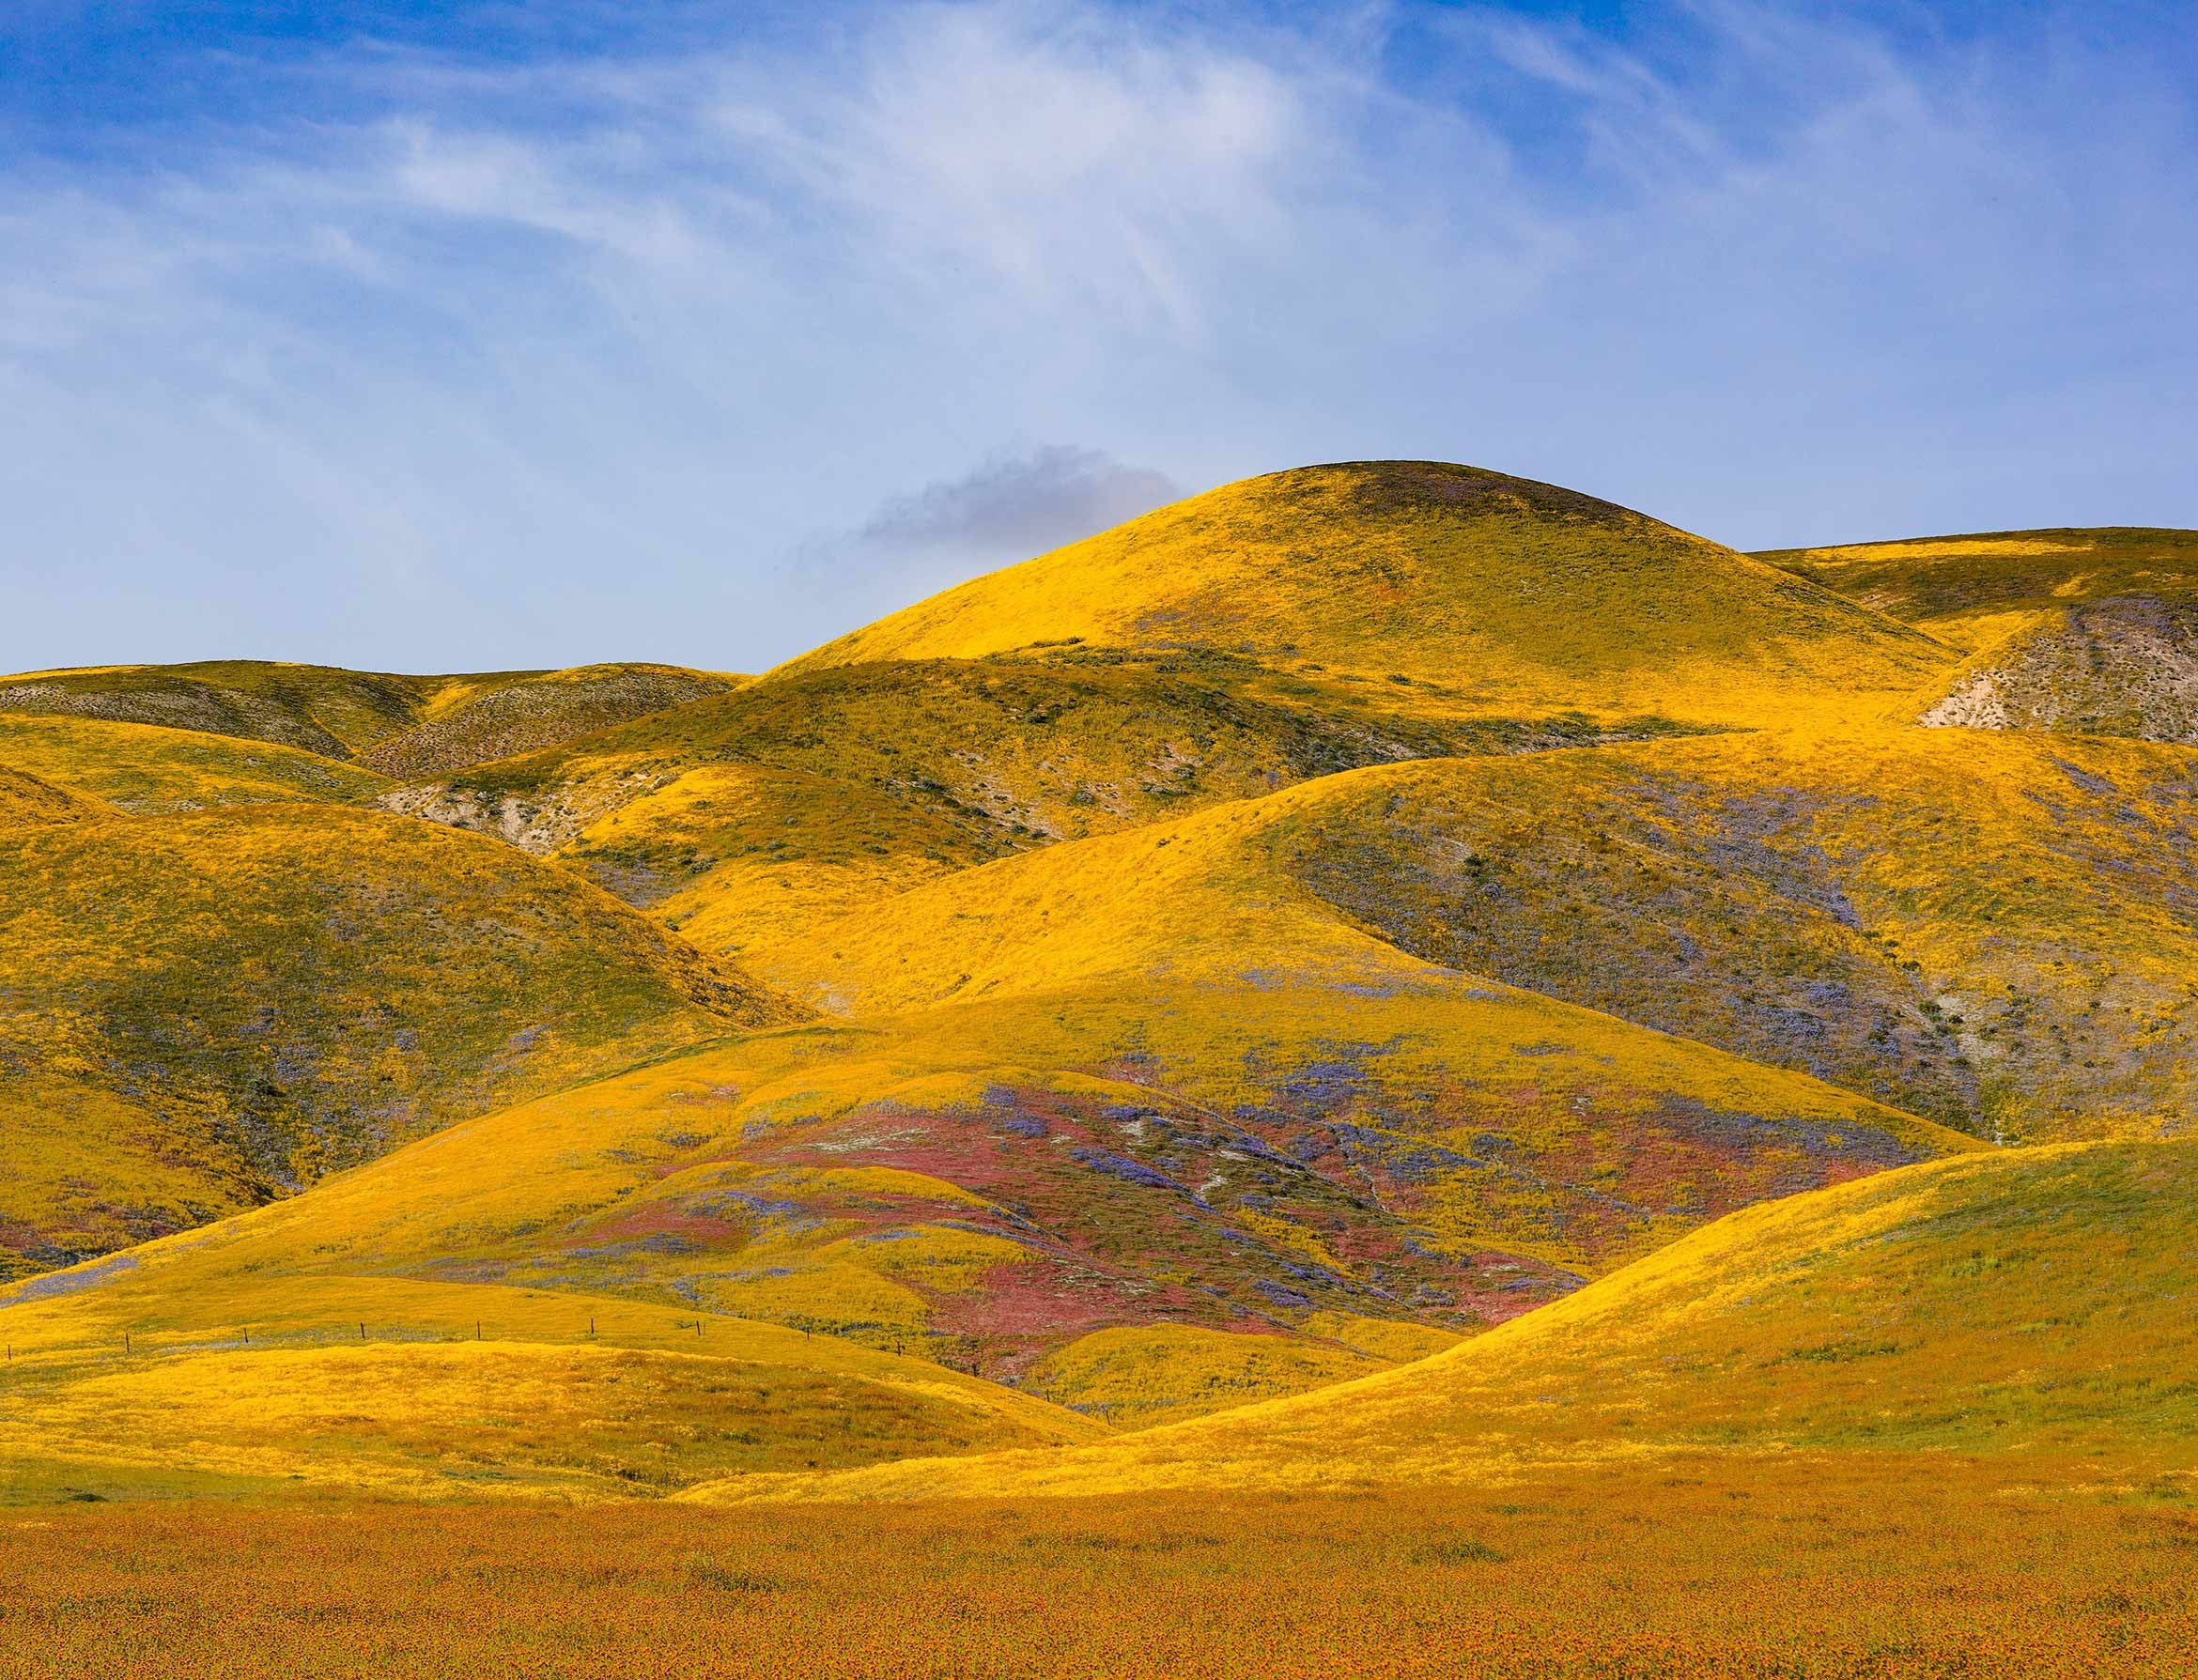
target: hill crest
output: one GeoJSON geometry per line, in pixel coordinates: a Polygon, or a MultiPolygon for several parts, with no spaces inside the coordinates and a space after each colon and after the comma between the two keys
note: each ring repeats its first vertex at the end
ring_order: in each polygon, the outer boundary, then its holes
{"type": "Polygon", "coordinates": [[[887,659],[1016,657],[1077,644],[1160,651],[1212,650],[1369,681],[1426,685],[1492,705],[1570,706],[1591,712],[1655,709],[1690,721],[1750,722],[1816,701],[1904,696],[1953,662],[1936,640],[1778,568],[1630,510],[1561,487],[1451,463],[1395,461],[1308,466],[1225,486],[1020,564],[973,579],[832,641],[770,674],[887,659]]]}

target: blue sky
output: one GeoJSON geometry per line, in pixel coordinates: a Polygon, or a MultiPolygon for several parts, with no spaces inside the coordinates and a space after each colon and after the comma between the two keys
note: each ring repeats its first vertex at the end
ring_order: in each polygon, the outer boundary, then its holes
{"type": "Polygon", "coordinates": [[[2050,524],[2198,524],[2198,50],[2181,8],[2149,5],[1114,5],[1043,0],[860,6],[532,0],[526,5],[11,0],[0,39],[0,667],[260,655],[422,670],[642,658],[753,670],[936,588],[1197,488],[1301,461],[1393,455],[1461,459],[1575,486],[1744,547],[2050,524]]]}

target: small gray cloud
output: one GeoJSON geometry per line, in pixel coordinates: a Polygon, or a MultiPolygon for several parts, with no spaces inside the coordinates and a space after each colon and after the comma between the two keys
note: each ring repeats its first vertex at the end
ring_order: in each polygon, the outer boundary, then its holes
{"type": "Polygon", "coordinates": [[[832,636],[981,573],[1024,560],[1112,527],[1186,494],[1183,486],[1163,472],[1124,464],[1103,451],[1056,444],[1017,455],[995,455],[963,476],[935,481],[916,492],[888,499],[860,528],[804,545],[791,569],[799,613],[815,638],[832,636]]]}
{"type": "Polygon", "coordinates": [[[1048,446],[1018,457],[994,457],[961,478],[934,482],[913,495],[890,499],[856,536],[857,545],[884,554],[961,556],[984,564],[1030,557],[1104,530],[1184,495],[1184,489],[1164,473],[1122,464],[1103,452],[1071,446],[1048,446]]]}

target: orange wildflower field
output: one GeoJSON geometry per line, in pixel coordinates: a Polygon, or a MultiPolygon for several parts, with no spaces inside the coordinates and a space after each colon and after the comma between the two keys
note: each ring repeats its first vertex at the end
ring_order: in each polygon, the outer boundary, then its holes
{"type": "Polygon", "coordinates": [[[1294,1497],[1265,1495],[711,1508],[638,1503],[578,1507],[196,1502],[24,1507],[0,1519],[0,1669],[11,1676],[611,1674],[637,1676],[1407,1676],[1660,1677],[2142,1676],[2187,1672],[2198,1644],[2198,1517],[2182,1482],[2082,1461],[1870,1455],[1745,1457],[1703,1454],[1621,1471],[1548,1472],[1497,1487],[1294,1497]]]}

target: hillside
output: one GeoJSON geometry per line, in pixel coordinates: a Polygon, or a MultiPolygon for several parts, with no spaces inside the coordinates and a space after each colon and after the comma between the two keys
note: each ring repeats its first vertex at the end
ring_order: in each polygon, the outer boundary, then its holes
{"type": "Polygon", "coordinates": [[[2198,743],[2198,532],[2151,528],[2016,532],[1773,553],[1761,556],[1803,577],[1844,592],[1972,653],[1961,677],[1920,720],[1931,725],[2125,736],[2162,742],[2198,743]]]}
{"type": "MultiPolygon", "coordinates": [[[[120,723],[146,724],[281,745],[340,761],[410,727],[454,679],[363,672],[309,665],[238,660],[156,666],[116,666],[29,672],[0,680],[0,713],[34,716],[78,717],[120,723]]],[[[457,681],[499,683],[540,673],[512,672],[457,681]]]]}
{"type": "Polygon", "coordinates": [[[743,679],[661,666],[605,664],[565,670],[412,676],[263,661],[210,661],[165,666],[122,666],[31,672],[0,679],[0,716],[86,718],[271,743],[334,760],[363,759],[391,776],[416,776],[538,748],[734,686],[743,679]]]}
{"type": "Polygon", "coordinates": [[[99,803],[138,815],[266,803],[359,803],[379,796],[390,784],[373,771],[298,748],[181,729],[61,716],[0,716],[0,763],[99,803]]]}
{"type": "Polygon", "coordinates": [[[1200,649],[1239,654],[1279,668],[1420,684],[1495,710],[1579,708],[1593,716],[1652,712],[1695,723],[1749,723],[1819,708],[1845,714],[1896,702],[1953,662],[1941,643],[1782,570],[1581,493],[1471,468],[1432,462],[1370,462],[1304,468],[1244,481],[1156,511],[1112,531],[946,592],[801,656],[781,673],[881,660],[1018,655],[1066,644],[1153,651],[1200,649]]]}
{"type": "Polygon", "coordinates": [[[1362,1488],[1395,1483],[1502,1483],[1543,1465],[1695,1453],[2097,1454],[2110,1475],[2188,1476],[2198,1464],[2198,1405],[2186,1368],[2198,1144],[2102,1144],[1959,1157],[1742,1210],[1550,1307],[1395,1373],[1067,1452],[899,1465],[841,1476],[768,1478],[698,1487],[691,1498],[919,1498],[1114,1492],[1133,1488],[1362,1488]]]}
{"type": "MultiPolygon", "coordinates": [[[[1456,976],[1480,975],[1825,1080],[1982,1136],[2032,1140],[2171,1129],[2196,1115],[2190,975],[2198,964],[2190,754],[2181,748],[1887,729],[1838,738],[1762,733],[1372,767],[1184,820],[966,872],[894,899],[890,918],[848,917],[805,942],[755,953],[759,973],[825,1008],[868,1019],[955,1002],[1047,995],[1102,978],[1150,986],[1163,1022],[1113,1026],[1141,1047],[1149,1032],[1194,1041],[1195,1024],[1240,1006],[1285,1042],[1305,1042],[1285,1000],[1301,992],[1333,1044],[1379,1045],[1416,1030],[1407,1004],[1368,997],[1371,964],[1387,994],[1412,989],[1342,938],[1351,926],[1456,976]]],[[[1185,1059],[1226,1069],[1249,1046],[1230,1031],[1185,1059]]],[[[1368,1053],[1323,1052],[1355,1066],[1368,1053]]]]}
{"type": "Polygon", "coordinates": [[[418,778],[534,751],[738,686],[746,678],[661,666],[629,664],[591,666],[529,675],[519,680],[450,678],[410,730],[378,740],[359,756],[375,770],[395,778],[418,778]]]}
{"type": "Polygon", "coordinates": [[[92,814],[98,809],[78,795],[32,776],[0,764],[0,826],[11,830],[44,823],[73,820],[92,814]]]}
{"type": "Polygon", "coordinates": [[[0,1267],[36,1271],[209,1219],[314,1179],[449,1120],[785,1014],[762,990],[717,967],[584,883],[494,843],[373,811],[286,804],[140,820],[48,801],[0,825],[0,1129],[9,1140],[10,1175],[0,1194],[0,1267]]]}
{"type": "MultiPolygon", "coordinates": [[[[1127,1023],[1166,1015],[1168,1000],[1094,992],[1023,1012],[944,1011],[895,1031],[820,1025],[770,1031],[469,1120],[254,1214],[20,1287],[6,1310],[17,1350],[99,1347],[122,1331],[225,1347],[242,1323],[271,1346],[283,1321],[316,1347],[330,1316],[379,1321],[379,1338],[418,1339],[441,1320],[326,1305],[413,1283],[529,1291],[540,1302],[642,1302],[708,1326],[755,1318],[985,1377],[1121,1424],[1185,1415],[1378,1370],[1561,1294],[1578,1281],[1563,1261],[1601,1271],[1741,1201],[1973,1145],[1818,1086],[1521,994],[1498,995],[1431,976],[1396,1008],[1417,1023],[1416,1041],[1370,1057],[1368,1078],[1296,1059],[1276,1028],[1349,993],[1272,994],[1276,1023],[1252,1025],[1269,1058],[1230,1074],[1227,998],[1186,1046],[1154,1036],[1147,1064],[1108,1077],[1068,1059],[1114,1060],[1127,1023]]],[[[1359,939],[1398,979],[1425,967],[1359,939]]]]}
{"type": "Polygon", "coordinates": [[[2066,610],[2070,605],[2142,595],[2185,604],[2198,597],[2198,532],[2144,527],[2040,530],[1928,537],[1888,542],[1761,552],[1754,557],[1796,574],[1906,624],[1920,625],[1958,645],[1973,645],[1963,626],[2011,612],[2066,610]]]}
{"type": "Polygon", "coordinates": [[[392,792],[386,804],[568,860],[706,948],[736,953],[803,937],[818,924],[920,883],[1015,852],[1138,825],[1359,765],[1459,753],[1504,753],[1673,732],[1679,726],[1650,716],[1594,723],[1582,715],[1485,716],[1421,687],[1359,684],[1277,671],[1225,655],[1140,656],[1055,649],[1030,661],[893,661],[793,673],[538,752],[392,792]]]}
{"type": "Polygon", "coordinates": [[[665,1493],[736,1468],[825,1470],[925,1453],[1075,1442],[1101,1432],[1071,1412],[937,1366],[789,1330],[626,1302],[480,1286],[353,1278],[296,1280],[148,1302],[118,1256],[89,1298],[20,1293],[6,1318],[17,1354],[8,1379],[14,1404],[0,1421],[0,1477],[25,1495],[101,1489],[106,1497],[335,1493],[421,1498],[600,1500],[665,1493]]]}
{"type": "Polygon", "coordinates": [[[2170,1134],[2198,1117],[2192,1041],[2198,1035],[2198,874],[2192,873],[2197,763],[2189,750],[2111,741],[1913,730],[1802,739],[1767,734],[1382,772],[1337,793],[1277,838],[1285,870],[1364,926],[1416,953],[1834,1083],[1979,1134],[2020,1143],[2115,1134],[2170,1134]]]}
{"type": "Polygon", "coordinates": [[[1182,820],[1020,855],[899,896],[890,918],[857,917],[771,972],[859,1024],[774,1032],[468,1122],[193,1249],[193,1264],[241,1274],[407,1275],[630,1298],[784,1323],[969,1367],[1122,1421],[1169,1417],[1359,1374],[1525,1310],[1741,1204],[1976,1146],[1966,1138],[1819,1083],[1419,959],[1365,932],[1291,877],[1277,840],[1352,790],[1436,767],[1399,765],[1330,778],[1182,820]]]}

